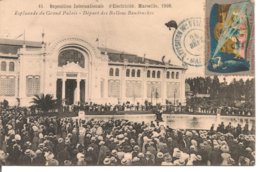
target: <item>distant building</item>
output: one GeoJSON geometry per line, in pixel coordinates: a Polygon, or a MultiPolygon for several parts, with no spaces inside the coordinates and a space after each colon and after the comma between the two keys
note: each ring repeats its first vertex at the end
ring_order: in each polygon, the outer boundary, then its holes
{"type": "Polygon", "coordinates": [[[17,105],[19,100],[21,106],[29,106],[33,96],[42,93],[47,94],[51,94],[55,97],[63,100],[67,104],[73,104],[81,102],[110,103],[122,103],[128,101],[132,103],[143,103],[147,100],[148,102],[165,104],[166,100],[177,103],[185,104],[185,73],[186,69],[182,67],[166,63],[162,61],[158,61],[135,55],[105,48],[96,47],[80,37],[67,37],[48,44],[38,42],[4,39],[0,39],[0,101],[8,100],[10,105],[17,105]]]}

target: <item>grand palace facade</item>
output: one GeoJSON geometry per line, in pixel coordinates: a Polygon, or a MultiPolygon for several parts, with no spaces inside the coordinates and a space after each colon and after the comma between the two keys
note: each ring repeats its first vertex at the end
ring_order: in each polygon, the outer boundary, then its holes
{"type": "Polygon", "coordinates": [[[163,61],[158,61],[135,55],[106,48],[102,48],[92,45],[84,38],[75,36],[62,38],[48,44],[41,42],[37,42],[6,39],[0,39],[0,101],[7,100],[10,105],[14,105],[29,106],[34,95],[45,94],[51,94],[55,98],[63,100],[68,105],[87,102],[104,103],[110,103],[114,104],[118,103],[129,102],[136,104],[137,102],[141,103],[148,102],[165,104],[167,100],[175,104],[185,104],[185,68],[181,66],[177,66],[163,61]]]}

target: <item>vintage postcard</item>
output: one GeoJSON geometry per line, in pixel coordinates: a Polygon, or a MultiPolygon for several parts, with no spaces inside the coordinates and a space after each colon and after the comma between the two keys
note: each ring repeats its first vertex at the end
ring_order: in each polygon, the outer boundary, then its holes
{"type": "Polygon", "coordinates": [[[254,2],[247,0],[242,1],[226,0],[114,0],[0,0],[0,166],[255,166],[255,92],[254,63],[254,2]]]}

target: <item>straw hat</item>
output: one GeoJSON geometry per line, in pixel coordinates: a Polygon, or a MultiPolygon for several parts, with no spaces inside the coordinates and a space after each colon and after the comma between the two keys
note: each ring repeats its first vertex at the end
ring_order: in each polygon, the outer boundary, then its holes
{"type": "Polygon", "coordinates": [[[141,151],[138,155],[139,158],[144,158],[144,155],[141,151]]]}
{"type": "Polygon", "coordinates": [[[46,152],[45,155],[45,157],[47,161],[53,159],[54,158],[54,154],[51,152],[46,152]]]}
{"type": "Polygon", "coordinates": [[[117,134],[117,139],[120,140],[124,139],[124,135],[123,134],[119,134],[118,136],[117,134]]]}
{"type": "Polygon", "coordinates": [[[105,158],[103,162],[104,165],[108,165],[111,164],[111,159],[109,158],[105,158]]]}
{"type": "Polygon", "coordinates": [[[135,156],[132,160],[132,162],[139,162],[140,160],[140,158],[136,157],[135,156]]]}
{"type": "Polygon", "coordinates": [[[59,164],[59,162],[58,161],[54,159],[50,159],[49,161],[48,159],[48,166],[58,166],[59,164]]]}
{"type": "Polygon", "coordinates": [[[84,157],[86,156],[82,153],[78,153],[76,156],[78,160],[86,158],[84,157]]]}
{"type": "Polygon", "coordinates": [[[104,145],[106,143],[104,141],[100,141],[99,144],[100,145],[104,145]]]}
{"type": "Polygon", "coordinates": [[[164,155],[162,152],[158,152],[157,154],[157,158],[162,159],[164,155]]]}
{"type": "Polygon", "coordinates": [[[115,150],[112,150],[111,154],[114,156],[117,155],[117,150],[113,149],[115,150]]]}
{"type": "Polygon", "coordinates": [[[32,126],[33,131],[35,132],[39,130],[37,126],[32,126]]]}
{"type": "Polygon", "coordinates": [[[111,163],[116,163],[117,161],[117,160],[113,155],[110,159],[111,163]]]}
{"type": "Polygon", "coordinates": [[[228,153],[229,151],[229,147],[227,145],[223,145],[221,148],[221,151],[225,153],[228,153]]]}
{"type": "Polygon", "coordinates": [[[35,153],[37,154],[35,155],[39,155],[42,154],[42,151],[38,149],[37,149],[35,153]]]}
{"type": "Polygon", "coordinates": [[[98,136],[98,140],[101,141],[103,141],[103,137],[102,136],[98,136]]]}
{"type": "Polygon", "coordinates": [[[21,139],[21,136],[18,134],[15,135],[15,140],[18,141],[22,140],[21,139]]]}
{"type": "Polygon", "coordinates": [[[127,164],[127,160],[126,159],[122,159],[121,162],[122,165],[126,165],[127,164]]]}
{"type": "Polygon", "coordinates": [[[140,149],[138,145],[135,145],[133,149],[135,151],[139,151],[140,149]]]}
{"type": "Polygon", "coordinates": [[[30,149],[26,149],[25,153],[24,151],[25,155],[31,155],[31,150],[30,149]]]}
{"type": "Polygon", "coordinates": [[[59,138],[58,141],[58,143],[61,143],[65,140],[63,138],[59,138]]]}
{"type": "Polygon", "coordinates": [[[72,162],[68,160],[65,160],[64,163],[65,166],[69,166],[72,165],[72,162]]]}

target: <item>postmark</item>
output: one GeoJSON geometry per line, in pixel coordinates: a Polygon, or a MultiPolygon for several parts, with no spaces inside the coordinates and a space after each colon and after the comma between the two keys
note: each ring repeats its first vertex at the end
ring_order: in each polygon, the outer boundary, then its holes
{"type": "Polygon", "coordinates": [[[202,59],[204,46],[203,33],[204,35],[203,30],[202,19],[200,18],[187,18],[180,23],[173,35],[172,42],[172,46],[175,53],[180,60],[184,63],[191,66],[199,67],[203,65],[203,57],[202,59]]]}

